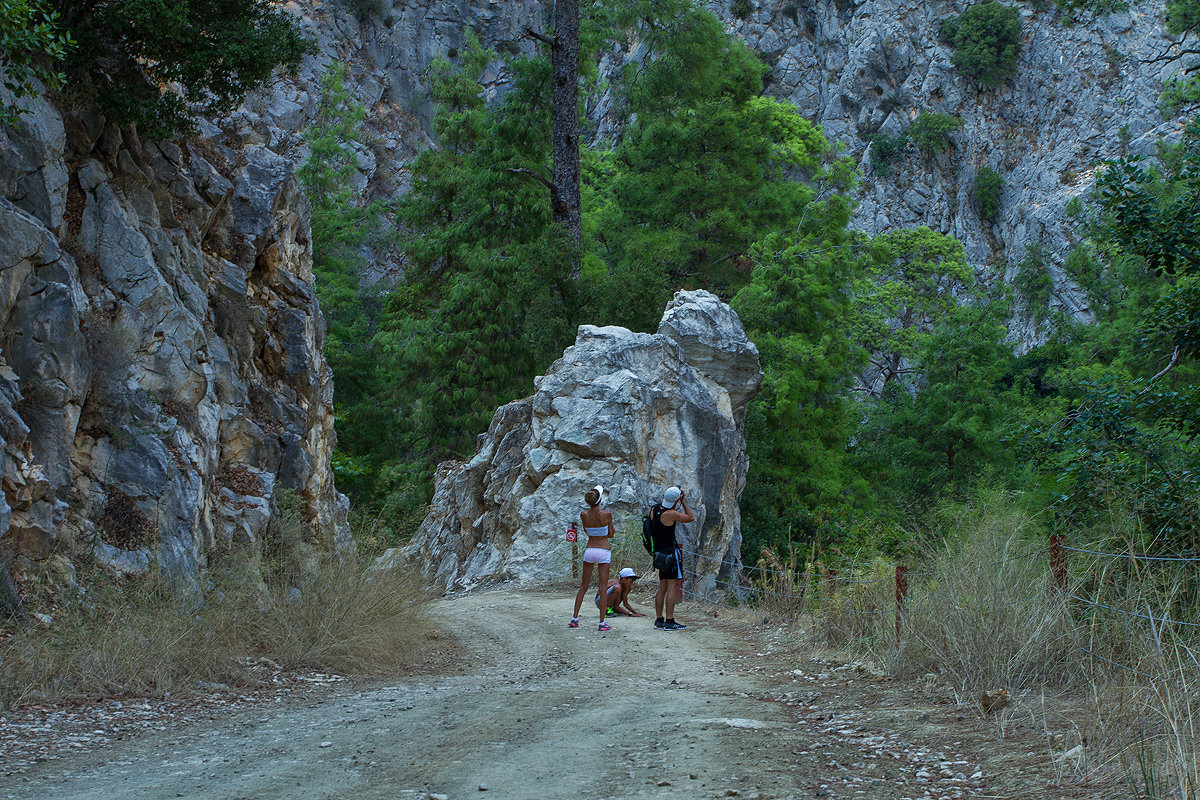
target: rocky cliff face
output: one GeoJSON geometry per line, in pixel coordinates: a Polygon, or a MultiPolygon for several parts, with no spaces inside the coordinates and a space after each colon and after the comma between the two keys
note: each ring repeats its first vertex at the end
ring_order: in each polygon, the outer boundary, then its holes
{"type": "Polygon", "coordinates": [[[535,383],[535,395],[499,408],[471,461],[441,464],[430,512],[409,547],[387,552],[381,563],[411,562],[440,588],[466,588],[484,580],[511,579],[540,583],[570,575],[570,548],[564,541],[564,530],[584,510],[583,494],[598,482],[606,488],[617,531],[616,550],[645,559],[640,543],[640,517],[668,485],[681,484],[697,519],[682,528],[689,589],[702,593],[736,584],[741,572],[739,501],[748,467],[742,429],[745,407],[762,383],[757,353],[733,311],[711,293],[679,292],[668,306],[656,335],[636,333],[617,327],[580,326],[577,341],[535,383]]]}
{"type": "MultiPolygon", "coordinates": [[[[1020,5],[1024,41],[1016,79],[983,92],[951,66],[952,50],[938,40],[941,18],[962,12],[968,3],[933,0],[916,4],[887,0],[800,0],[794,3],[751,3],[745,19],[735,19],[730,2],[709,3],[710,9],[772,65],[768,92],[793,103],[861,164],[866,177],[854,225],[870,233],[923,224],[961,239],[982,281],[1011,281],[1028,244],[1043,244],[1050,255],[1056,305],[1086,319],[1086,304],[1059,267],[1075,239],[1063,209],[1069,200],[1090,190],[1094,162],[1120,152],[1152,153],[1158,138],[1178,135],[1180,119],[1164,120],[1156,104],[1162,80],[1178,71],[1179,63],[1148,61],[1171,48],[1162,31],[1162,0],[1138,4],[1135,10],[1072,22],[1047,3],[1044,9],[1020,5]],[[871,167],[867,138],[876,133],[900,134],[921,110],[957,115],[965,121],[950,150],[927,159],[909,145],[886,177],[871,167]],[[984,164],[998,170],[1005,180],[999,216],[991,224],[981,219],[973,194],[975,174],[984,164]],[[1127,124],[1128,140],[1123,146],[1119,132],[1127,124]]],[[[523,31],[544,28],[547,4],[525,0],[505,2],[427,0],[419,4],[385,5],[378,16],[365,18],[344,6],[297,0],[287,6],[302,17],[320,45],[320,56],[308,60],[299,74],[251,98],[227,126],[241,140],[270,146],[298,164],[307,155],[297,131],[316,112],[320,76],[335,60],[347,64],[347,85],[367,108],[366,141],[359,152],[359,186],[371,196],[389,196],[407,189],[406,163],[428,140],[431,111],[424,71],[435,56],[458,54],[469,28],[499,52],[532,51],[533,44],[523,31]]],[[[589,104],[601,140],[616,134],[610,97],[599,97],[589,104]]],[[[1014,335],[1027,344],[1044,337],[1031,315],[1014,320],[1014,335]]],[[[400,267],[396,254],[370,253],[371,280],[400,267]]],[[[613,75],[626,59],[643,57],[637,47],[607,54],[601,67],[613,75]]],[[[490,93],[503,92],[506,77],[498,65],[483,77],[490,93]]]]}
{"type": "MultiPolygon", "coordinates": [[[[958,237],[982,280],[1011,280],[1028,244],[1042,244],[1050,255],[1056,306],[1086,319],[1086,302],[1062,272],[1061,261],[1074,245],[1073,227],[1063,211],[1068,201],[1091,190],[1095,161],[1121,153],[1153,154],[1158,138],[1178,136],[1181,119],[1164,119],[1156,104],[1163,80],[1179,71],[1179,62],[1147,63],[1172,47],[1162,28],[1163,2],[1152,0],[1127,11],[1073,23],[1048,4],[1042,9],[1017,4],[1024,33],[1016,78],[993,90],[982,90],[951,66],[952,49],[938,41],[941,19],[965,10],[966,2],[903,3],[896,0],[810,0],[789,5],[757,4],[745,21],[729,19],[730,27],[772,63],[770,92],[795,104],[804,115],[819,122],[829,140],[845,144],[846,153],[860,160],[867,182],[853,225],[870,233],[921,225],[958,237]],[[867,137],[876,133],[900,134],[919,111],[953,114],[964,120],[964,128],[952,136],[953,149],[930,158],[919,155],[911,144],[886,177],[871,167],[867,137]],[[1005,179],[999,215],[992,224],[981,219],[973,195],[976,172],[985,165],[996,169],[1005,179]],[[1122,144],[1121,127],[1127,126],[1127,144],[1122,144]]],[[[1032,319],[1017,319],[1013,331],[1026,344],[1045,338],[1032,319]]]]}
{"type": "Polygon", "coordinates": [[[307,210],[287,160],[261,145],[240,146],[216,133],[184,143],[147,144],[87,113],[73,117],[40,100],[13,130],[0,130],[0,475],[0,531],[20,584],[51,573],[58,582],[69,582],[80,559],[94,560],[116,572],[140,573],[157,567],[184,594],[203,589],[206,571],[227,569],[254,577],[263,538],[289,489],[308,532],[285,553],[303,566],[321,551],[352,546],[346,522],[347,503],[334,486],[330,462],[333,448],[332,377],[322,355],[323,325],[313,292],[307,210]]]}

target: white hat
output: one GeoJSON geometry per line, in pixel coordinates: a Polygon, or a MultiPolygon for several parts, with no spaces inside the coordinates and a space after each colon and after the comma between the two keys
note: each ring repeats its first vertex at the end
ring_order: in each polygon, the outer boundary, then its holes
{"type": "Polygon", "coordinates": [[[619,575],[622,578],[631,578],[635,579],[639,578],[634,569],[630,567],[626,567],[620,570],[619,575]]]}
{"type": "Polygon", "coordinates": [[[664,506],[673,506],[678,501],[682,494],[680,487],[672,486],[665,491],[662,504],[664,506]]]}
{"type": "Polygon", "coordinates": [[[603,485],[598,484],[592,488],[602,497],[605,491],[603,485]]]}

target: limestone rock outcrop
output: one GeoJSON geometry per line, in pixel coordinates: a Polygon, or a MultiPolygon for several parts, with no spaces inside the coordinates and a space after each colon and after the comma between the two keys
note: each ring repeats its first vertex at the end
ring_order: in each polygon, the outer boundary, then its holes
{"type": "Polygon", "coordinates": [[[736,585],[741,571],[739,501],[748,468],[742,425],[746,404],[757,392],[762,379],[757,352],[732,309],[707,291],[678,292],[668,305],[657,334],[635,333],[620,327],[580,326],[577,339],[535,384],[535,394],[498,409],[472,460],[440,465],[431,510],[410,545],[384,554],[382,563],[410,562],[418,567],[433,584],[447,589],[468,587],[487,580],[547,581],[570,575],[571,549],[563,537],[569,522],[578,520],[586,490],[598,483],[607,489],[605,504],[615,514],[617,563],[647,558],[640,544],[640,517],[668,485],[680,484],[697,519],[681,527],[688,589],[702,594],[736,585]]]}
{"type": "Polygon", "coordinates": [[[138,573],[157,568],[183,594],[197,595],[209,569],[254,574],[263,538],[287,488],[301,513],[306,533],[288,555],[307,564],[322,551],[350,547],[346,499],[336,491],[331,466],[333,447],[332,376],[322,354],[324,326],[313,291],[307,208],[286,159],[261,146],[231,146],[213,130],[186,143],[147,143],[87,112],[73,118],[39,99],[11,130],[0,129],[0,538],[21,582],[51,570],[70,581],[72,566],[84,557],[119,573],[138,573]]]}

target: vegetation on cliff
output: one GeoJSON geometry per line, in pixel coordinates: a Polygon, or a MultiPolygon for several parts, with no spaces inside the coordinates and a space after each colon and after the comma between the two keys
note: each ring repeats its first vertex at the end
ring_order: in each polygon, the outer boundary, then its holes
{"type": "MultiPolygon", "coordinates": [[[[1077,208],[1079,247],[1064,265],[1093,297],[1096,324],[1082,327],[1057,310],[1046,255],[1033,252],[1017,275],[1020,303],[1046,330],[1047,342],[1017,358],[1005,329],[1015,300],[1006,287],[978,283],[956,241],[929,229],[897,230],[872,238],[848,229],[859,174],[791,107],[762,96],[766,67],[707,12],[682,2],[634,16],[594,4],[584,18],[585,62],[594,63],[598,43],[638,35],[651,53],[612,88],[626,124],[617,139],[584,151],[583,276],[569,277],[571,244],[553,229],[545,187],[530,174],[545,174],[549,161],[549,64],[544,58],[510,58],[511,88],[500,102],[485,104],[478,78],[494,55],[476,45],[432,69],[438,145],[414,163],[412,192],[397,207],[410,269],[405,282],[376,304],[351,291],[322,297],[347,364],[338,375],[343,485],[400,535],[429,495],[434,466],[443,458],[468,456],[496,406],[529,393],[532,378],[558,356],[582,322],[652,330],[672,290],[708,287],[732,302],[761,351],[766,383],[746,417],[751,473],[743,503],[746,558],[754,560],[763,545],[814,553],[833,547],[869,552],[910,546],[910,522],[983,480],[1023,490],[1031,508],[1053,509],[1049,524],[1091,534],[1095,516],[1118,507],[1142,520],[1148,548],[1186,548],[1197,479],[1195,433],[1188,414],[1196,410],[1191,224],[1193,137],[1153,162],[1132,159],[1110,165],[1087,209],[1077,208]]],[[[943,150],[962,120],[927,112],[906,133],[923,152],[943,150]]],[[[982,217],[996,214],[1003,178],[984,166],[975,187],[982,217]]],[[[318,264],[327,257],[318,234],[318,264]]]]}

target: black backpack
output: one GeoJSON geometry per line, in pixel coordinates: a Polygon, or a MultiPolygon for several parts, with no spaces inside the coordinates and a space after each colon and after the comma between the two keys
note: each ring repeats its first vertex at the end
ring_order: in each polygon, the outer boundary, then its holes
{"type": "Polygon", "coordinates": [[[653,535],[655,523],[653,516],[654,508],[652,506],[650,512],[643,516],[642,537],[642,543],[644,548],[649,555],[653,556],[655,552],[653,535]]]}

